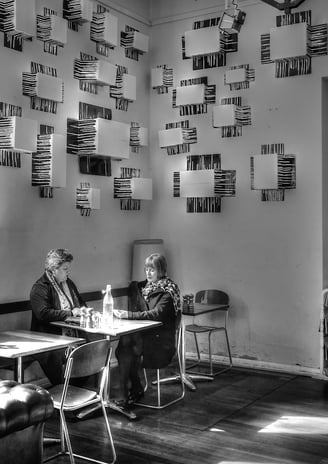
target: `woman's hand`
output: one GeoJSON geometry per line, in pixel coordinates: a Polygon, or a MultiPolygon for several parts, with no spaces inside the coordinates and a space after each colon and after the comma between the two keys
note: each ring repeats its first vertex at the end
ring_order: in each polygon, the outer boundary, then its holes
{"type": "Polygon", "coordinates": [[[80,307],[77,307],[73,308],[72,312],[73,316],[81,316],[81,314],[85,311],[86,307],[84,306],[80,307]]]}
{"type": "Polygon", "coordinates": [[[129,315],[128,311],[124,310],[120,310],[114,309],[114,316],[120,319],[128,319],[128,313],[129,315]]]}

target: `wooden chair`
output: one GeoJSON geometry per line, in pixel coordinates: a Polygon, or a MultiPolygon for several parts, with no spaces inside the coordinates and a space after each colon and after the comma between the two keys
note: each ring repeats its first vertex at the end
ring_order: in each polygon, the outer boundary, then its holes
{"type": "MultiPolygon", "coordinates": [[[[150,403],[141,402],[135,403],[139,406],[155,409],[163,409],[176,403],[180,401],[184,398],[185,392],[185,387],[183,379],[182,360],[182,336],[181,315],[177,318],[176,339],[176,355],[178,362],[179,382],[181,389],[178,396],[171,400],[165,401],[167,402],[162,402],[161,391],[161,385],[166,383],[165,378],[161,378],[161,369],[156,369],[156,380],[152,381],[152,384],[157,386],[157,393],[156,402],[150,403]]],[[[147,372],[146,368],[143,369],[145,382],[144,393],[148,390],[149,385],[147,376],[147,372]]]]}
{"type": "Polygon", "coordinates": [[[195,306],[200,305],[206,310],[206,305],[222,305],[221,309],[215,310],[214,315],[217,311],[224,312],[224,321],[222,326],[212,326],[193,324],[189,324],[185,326],[185,333],[193,333],[197,354],[197,361],[187,367],[187,372],[199,374],[199,372],[193,371],[191,369],[199,365],[201,361],[199,346],[197,336],[199,334],[208,334],[208,353],[209,371],[205,373],[211,376],[216,376],[232,368],[232,359],[227,329],[229,306],[229,296],[224,291],[213,289],[204,290],[198,291],[195,296],[195,306]],[[229,364],[228,366],[215,371],[213,369],[211,341],[212,334],[220,331],[224,333],[229,360],[229,364]]]}
{"type": "Polygon", "coordinates": [[[49,391],[52,396],[54,403],[54,408],[58,410],[60,414],[61,446],[61,451],[45,460],[46,462],[56,457],[64,454],[69,456],[71,464],[75,464],[75,457],[100,464],[108,464],[108,463],[73,453],[67,423],[65,417],[65,412],[76,411],[87,406],[99,404],[101,408],[105,422],[108,437],[112,453],[112,464],[116,461],[116,454],[109,424],[106,412],[104,398],[104,389],[107,384],[111,352],[110,341],[106,339],[102,339],[86,343],[74,349],[70,354],[67,361],[64,377],[65,379],[64,384],[59,385],[49,388],[49,391]],[[87,387],[77,387],[70,384],[71,379],[87,377],[100,373],[100,377],[96,391],[92,390],[87,387]],[[65,442],[67,446],[66,451],[65,442]]]}

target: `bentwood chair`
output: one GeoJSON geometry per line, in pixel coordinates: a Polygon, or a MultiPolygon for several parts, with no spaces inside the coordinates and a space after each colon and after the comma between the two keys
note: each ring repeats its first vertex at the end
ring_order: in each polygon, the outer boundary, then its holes
{"type": "Polygon", "coordinates": [[[185,333],[193,333],[197,354],[197,361],[187,367],[187,373],[200,373],[190,370],[193,368],[200,365],[201,361],[200,353],[197,335],[204,334],[208,334],[208,355],[209,369],[206,375],[215,376],[232,368],[232,359],[227,329],[229,306],[229,295],[223,291],[214,289],[200,290],[195,295],[195,317],[197,314],[197,308],[202,307],[198,315],[203,309],[206,313],[206,305],[211,306],[218,305],[218,309],[213,310],[213,314],[219,313],[223,314],[223,324],[217,326],[193,324],[189,324],[185,326],[185,333]],[[224,333],[227,351],[229,358],[229,366],[213,371],[212,351],[211,340],[212,334],[220,331],[224,333]]]}
{"type": "Polygon", "coordinates": [[[58,410],[60,414],[60,424],[61,450],[56,454],[46,459],[45,462],[64,454],[69,456],[71,464],[75,464],[75,457],[100,464],[113,464],[116,460],[116,453],[106,412],[104,398],[104,389],[107,384],[111,352],[110,341],[106,339],[102,339],[81,345],[73,350],[68,357],[64,377],[64,384],[57,385],[48,389],[54,401],[54,408],[58,410]],[[69,432],[65,416],[65,412],[70,412],[75,411],[88,406],[97,404],[100,406],[104,417],[107,433],[112,455],[112,460],[108,463],[86,456],[73,453],[69,432]],[[91,376],[99,373],[99,381],[95,391],[87,387],[78,387],[71,384],[72,379],[87,377],[91,376]]]}
{"type": "MultiPolygon", "coordinates": [[[[166,401],[162,401],[162,394],[161,385],[165,384],[166,382],[164,377],[161,377],[161,371],[163,368],[156,368],[156,379],[151,382],[154,385],[156,385],[157,392],[156,397],[156,403],[155,401],[147,403],[143,402],[137,402],[136,405],[154,409],[163,409],[176,403],[180,401],[184,398],[185,392],[185,385],[183,380],[182,359],[182,336],[181,315],[178,315],[176,323],[176,355],[178,363],[178,368],[179,390],[178,394],[172,399],[166,399],[166,401]]],[[[144,392],[146,393],[149,387],[149,384],[147,374],[147,369],[143,368],[145,383],[144,392]]],[[[167,398],[170,394],[166,392],[167,398]]]]}

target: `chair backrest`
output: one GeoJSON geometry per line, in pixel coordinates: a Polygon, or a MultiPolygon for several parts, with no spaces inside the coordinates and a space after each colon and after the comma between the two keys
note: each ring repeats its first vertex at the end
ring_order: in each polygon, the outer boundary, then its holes
{"type": "Polygon", "coordinates": [[[102,371],[109,363],[110,349],[110,340],[102,339],[87,343],[86,343],[74,349],[69,356],[67,363],[70,368],[70,378],[84,377],[96,374],[102,371]]]}
{"type": "Polygon", "coordinates": [[[196,293],[195,298],[195,302],[197,303],[212,304],[229,304],[229,298],[228,294],[223,291],[214,289],[204,289],[206,290],[201,290],[196,293]]]}

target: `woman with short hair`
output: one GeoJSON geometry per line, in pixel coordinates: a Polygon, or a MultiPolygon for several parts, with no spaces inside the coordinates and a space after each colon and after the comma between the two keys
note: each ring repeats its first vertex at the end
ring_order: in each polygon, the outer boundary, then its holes
{"type": "Polygon", "coordinates": [[[142,366],[152,369],[168,366],[175,353],[176,349],[176,326],[181,317],[181,309],[180,292],[176,283],[167,276],[167,265],[165,257],[155,252],[146,258],[144,268],[146,276],[146,280],[139,282],[132,282],[129,287],[129,311],[119,311],[115,314],[120,318],[161,321],[162,325],[139,334],[121,337],[116,351],[116,355],[119,365],[119,371],[122,397],[119,401],[121,407],[129,407],[143,396],[143,390],[137,369],[142,355],[142,366]]]}
{"type": "MultiPolygon", "coordinates": [[[[73,255],[68,250],[61,248],[50,250],[46,257],[44,274],[33,284],[30,294],[30,302],[32,313],[31,330],[35,331],[59,334],[62,333],[61,329],[49,324],[54,321],[63,321],[69,316],[79,316],[85,304],[74,282],[68,277],[73,259],[73,255]]],[[[65,350],[58,350],[40,354],[36,357],[49,380],[54,385],[62,382],[63,378],[62,368],[65,350]]]]}

